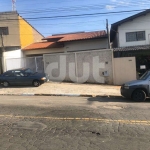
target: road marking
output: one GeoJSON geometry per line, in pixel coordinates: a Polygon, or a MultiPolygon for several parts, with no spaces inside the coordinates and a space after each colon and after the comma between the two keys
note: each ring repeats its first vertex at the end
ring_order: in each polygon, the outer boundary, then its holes
{"type": "Polygon", "coordinates": [[[83,121],[95,121],[108,123],[113,122],[117,123],[132,124],[139,124],[150,125],[150,120],[146,121],[147,120],[117,120],[109,119],[93,118],[62,118],[50,117],[34,116],[21,116],[5,115],[0,115],[0,117],[13,118],[22,118],[37,119],[41,119],[56,120],[67,120],[65,121],[69,120],[68,121],[72,120],[83,121]]]}

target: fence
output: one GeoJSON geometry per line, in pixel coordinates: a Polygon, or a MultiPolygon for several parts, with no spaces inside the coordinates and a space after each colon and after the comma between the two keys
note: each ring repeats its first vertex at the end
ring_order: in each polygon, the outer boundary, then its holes
{"type": "Polygon", "coordinates": [[[37,57],[30,57],[18,58],[6,59],[6,64],[5,68],[6,72],[8,70],[22,68],[31,68],[33,71],[41,73],[44,72],[44,68],[43,57],[41,56],[37,57]]]}
{"type": "Polygon", "coordinates": [[[46,54],[43,56],[44,64],[44,69],[47,74],[49,74],[49,78],[50,80],[59,81],[69,81],[80,83],[86,83],[84,82],[91,83],[97,83],[112,84],[113,82],[113,76],[112,57],[112,51],[110,50],[104,49],[106,50],[85,51],[77,52],[54,54],[46,54]]]}
{"type": "Polygon", "coordinates": [[[0,75],[2,72],[2,57],[0,57],[0,75]]]}

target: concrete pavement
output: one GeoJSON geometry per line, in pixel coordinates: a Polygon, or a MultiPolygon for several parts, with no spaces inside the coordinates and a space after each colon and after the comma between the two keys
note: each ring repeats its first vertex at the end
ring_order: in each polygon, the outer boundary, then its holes
{"type": "Polygon", "coordinates": [[[88,96],[92,97],[101,96],[121,96],[120,93],[120,86],[105,85],[91,84],[82,84],[58,82],[48,82],[38,87],[26,86],[11,86],[7,88],[5,88],[1,86],[0,89],[0,95],[26,95],[30,96],[35,95],[56,96],[88,96]]]}

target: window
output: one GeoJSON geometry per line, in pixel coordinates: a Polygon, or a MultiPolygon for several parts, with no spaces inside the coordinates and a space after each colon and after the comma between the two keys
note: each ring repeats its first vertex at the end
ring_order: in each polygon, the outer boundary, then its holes
{"type": "Polygon", "coordinates": [[[145,40],[145,31],[139,31],[137,32],[127,32],[126,35],[126,42],[139,41],[145,40]]]}
{"type": "Polygon", "coordinates": [[[9,34],[8,29],[8,27],[0,27],[0,34],[7,35],[9,34]]]}
{"type": "Polygon", "coordinates": [[[15,71],[14,70],[16,78],[17,77],[21,77],[25,75],[20,71],[15,71]]]}
{"type": "Polygon", "coordinates": [[[36,73],[34,71],[30,69],[26,69],[25,72],[26,73],[31,74],[36,73]]]}
{"type": "Polygon", "coordinates": [[[4,73],[4,75],[2,76],[7,77],[11,77],[15,75],[11,72],[13,71],[11,71],[4,73]]]}

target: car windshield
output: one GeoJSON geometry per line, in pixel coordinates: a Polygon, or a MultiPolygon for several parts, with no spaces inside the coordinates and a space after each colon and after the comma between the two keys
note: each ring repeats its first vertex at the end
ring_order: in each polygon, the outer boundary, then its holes
{"type": "Polygon", "coordinates": [[[34,71],[30,69],[26,69],[25,72],[26,73],[30,74],[34,74],[35,72],[34,71]]]}
{"type": "Polygon", "coordinates": [[[146,80],[150,75],[150,71],[148,71],[144,73],[140,78],[140,80],[146,80]]]}

